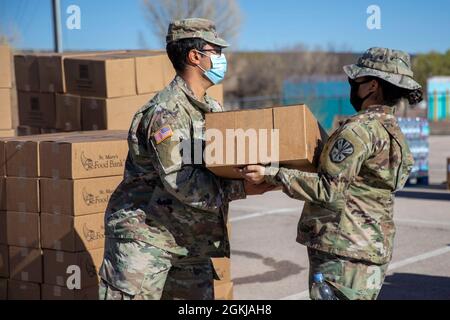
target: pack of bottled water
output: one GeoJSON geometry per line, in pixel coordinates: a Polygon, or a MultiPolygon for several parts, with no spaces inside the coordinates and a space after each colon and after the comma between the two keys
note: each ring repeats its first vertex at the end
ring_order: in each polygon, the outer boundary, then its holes
{"type": "Polygon", "coordinates": [[[429,123],[426,118],[403,118],[397,118],[399,125],[406,139],[415,161],[410,178],[421,178],[428,177],[429,167],[429,136],[430,132],[429,123]]]}

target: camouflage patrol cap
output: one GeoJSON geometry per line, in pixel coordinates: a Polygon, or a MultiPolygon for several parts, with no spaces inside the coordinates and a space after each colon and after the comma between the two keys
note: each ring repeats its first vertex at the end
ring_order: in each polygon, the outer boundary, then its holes
{"type": "Polygon", "coordinates": [[[191,18],[189,19],[177,20],[170,23],[166,40],[167,44],[171,42],[183,39],[192,38],[200,38],[212,44],[216,45],[220,47],[228,47],[229,45],[226,41],[219,37],[216,31],[216,28],[213,22],[209,20],[200,18],[191,18]]]}
{"type": "Polygon", "coordinates": [[[411,66],[410,56],[406,52],[385,48],[374,47],[367,50],[358,60],[357,64],[347,65],[343,67],[345,73],[352,79],[359,78],[357,77],[372,76],[377,77],[387,81],[399,87],[412,90],[421,88],[421,85],[413,79],[413,73],[411,66]]]}

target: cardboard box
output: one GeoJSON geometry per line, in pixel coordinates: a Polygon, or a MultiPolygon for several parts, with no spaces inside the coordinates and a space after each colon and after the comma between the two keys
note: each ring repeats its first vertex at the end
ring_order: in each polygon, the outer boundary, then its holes
{"type": "Polygon", "coordinates": [[[41,212],[60,214],[75,216],[83,215],[101,212],[105,212],[107,205],[112,194],[123,179],[123,176],[113,176],[109,177],[91,178],[86,179],[70,180],[49,179],[41,178],[41,212]]]}
{"type": "Polygon", "coordinates": [[[12,62],[11,49],[9,46],[5,45],[0,45],[0,88],[11,88],[12,86],[12,62]]]}
{"type": "Polygon", "coordinates": [[[37,178],[29,178],[7,177],[6,180],[6,207],[7,211],[27,212],[32,213],[39,213],[40,211],[39,181],[37,178]]]}
{"type": "Polygon", "coordinates": [[[60,139],[65,139],[72,136],[84,136],[88,134],[77,132],[71,132],[69,133],[47,134],[9,138],[0,140],[0,154],[3,147],[5,150],[5,156],[7,161],[6,170],[8,176],[17,177],[40,177],[39,154],[39,144],[43,141],[52,141],[60,139]]]}
{"type": "Polygon", "coordinates": [[[82,128],[84,130],[128,130],[135,113],[149,101],[150,101],[154,94],[125,97],[108,99],[94,98],[90,98],[82,97],[81,102],[82,128]]]}
{"type": "Polygon", "coordinates": [[[8,280],[6,279],[0,278],[0,300],[7,300],[8,292],[7,293],[8,288],[7,283],[8,285],[8,280]]]}
{"type": "Polygon", "coordinates": [[[44,284],[42,286],[42,300],[99,300],[99,290],[98,286],[94,286],[89,288],[81,289],[77,289],[71,290],[66,287],[44,284]]]}
{"type": "Polygon", "coordinates": [[[211,259],[215,270],[220,279],[220,281],[231,281],[231,267],[230,258],[224,257],[220,258],[213,258],[211,259]]]}
{"type": "Polygon", "coordinates": [[[220,85],[215,85],[211,87],[207,90],[207,93],[208,95],[216,100],[223,106],[224,102],[223,85],[224,84],[218,84],[220,85]]]}
{"type": "Polygon", "coordinates": [[[164,69],[167,58],[167,55],[164,54],[150,53],[147,54],[143,53],[141,54],[136,54],[135,59],[136,76],[137,94],[145,94],[159,91],[163,89],[166,85],[164,69]]]}
{"type": "Polygon", "coordinates": [[[14,57],[14,62],[16,82],[16,86],[18,90],[23,91],[30,91],[39,92],[40,88],[39,80],[39,76],[38,55],[34,54],[16,54],[14,57]]]}
{"type": "Polygon", "coordinates": [[[5,177],[0,176],[0,211],[6,211],[6,181],[5,177]]]}
{"type": "Polygon", "coordinates": [[[22,92],[18,92],[19,116],[20,125],[25,125],[37,127],[51,128],[55,128],[56,124],[56,118],[55,95],[52,93],[22,92]]]}
{"type": "Polygon", "coordinates": [[[0,130],[0,138],[7,137],[14,137],[15,135],[15,131],[14,129],[11,129],[7,130],[0,130]]]}
{"type": "Polygon", "coordinates": [[[44,142],[40,143],[40,150],[41,160],[40,162],[41,176],[45,177],[67,179],[74,179],[100,177],[118,175],[122,175],[124,171],[125,162],[128,152],[127,134],[124,132],[115,136],[81,137],[70,139],[69,138],[51,142],[44,142]]]}
{"type": "Polygon", "coordinates": [[[80,252],[104,247],[104,240],[105,236],[104,221],[105,215],[103,211],[100,213],[74,217],[57,214],[51,214],[41,213],[41,239],[42,247],[46,249],[51,249],[72,252],[80,252]]]}
{"type": "Polygon", "coordinates": [[[0,130],[10,130],[12,127],[12,106],[11,93],[11,89],[4,89],[0,88],[0,130]]]}
{"type": "Polygon", "coordinates": [[[6,140],[3,143],[5,151],[6,163],[6,172],[9,177],[39,177],[39,156],[38,158],[39,151],[38,144],[39,146],[40,139],[34,136],[30,136],[28,137],[19,137],[6,140]]]}
{"type": "Polygon", "coordinates": [[[86,96],[110,98],[116,97],[136,95],[136,86],[135,63],[133,57],[116,54],[110,55],[102,55],[91,57],[86,57],[66,58],[64,61],[66,84],[68,93],[86,96]]]}
{"type": "Polygon", "coordinates": [[[18,126],[17,131],[18,136],[23,136],[36,135],[41,134],[41,129],[38,127],[34,127],[22,125],[20,126],[18,126]]]}
{"type": "Polygon", "coordinates": [[[9,254],[8,247],[9,246],[1,244],[3,245],[0,245],[0,277],[4,278],[8,278],[10,274],[9,271],[9,254]]]}
{"type": "Polygon", "coordinates": [[[116,52],[106,51],[88,51],[86,52],[65,52],[61,54],[57,53],[53,53],[49,55],[41,55],[37,58],[39,67],[39,73],[40,91],[43,92],[65,93],[67,91],[65,79],[64,60],[67,58],[83,57],[99,55],[103,55],[110,54],[116,52]]]}
{"type": "Polygon", "coordinates": [[[7,211],[7,239],[8,245],[30,248],[40,248],[40,221],[38,213],[12,212],[7,211]]]}
{"type": "Polygon", "coordinates": [[[239,175],[234,172],[234,167],[260,163],[265,164],[279,162],[281,166],[312,172],[316,171],[317,160],[327,136],[325,132],[309,110],[305,105],[283,107],[215,113],[208,113],[205,120],[206,128],[206,146],[204,154],[207,168],[217,175],[222,177],[240,179],[239,175]],[[272,129],[278,132],[278,139],[273,141],[277,136],[272,134],[272,129]],[[216,137],[210,135],[213,131],[220,134],[216,137]]]}
{"type": "Polygon", "coordinates": [[[41,300],[41,285],[37,283],[18,281],[12,280],[8,280],[8,300],[41,300]]]}
{"type": "Polygon", "coordinates": [[[10,246],[9,249],[9,255],[10,275],[11,279],[15,280],[38,283],[42,283],[43,278],[42,251],[41,249],[10,246]]]}
{"type": "Polygon", "coordinates": [[[103,258],[104,248],[89,251],[74,253],[51,250],[44,250],[44,278],[46,284],[62,286],[66,286],[67,280],[73,273],[67,272],[69,266],[78,266],[80,273],[80,289],[87,288],[97,285],[99,282],[98,271],[101,265],[103,258]]]}
{"type": "Polygon", "coordinates": [[[7,244],[7,227],[6,212],[0,212],[0,244],[7,244]]]}
{"type": "Polygon", "coordinates": [[[166,58],[164,60],[164,70],[163,68],[164,74],[164,78],[165,86],[166,86],[171,83],[174,79],[176,75],[176,72],[169,58],[168,57],[164,52],[166,58]]]}
{"type": "Polygon", "coordinates": [[[233,291],[234,287],[233,282],[216,282],[215,280],[214,290],[215,300],[233,300],[233,291]]]}
{"type": "Polygon", "coordinates": [[[65,94],[56,94],[55,102],[56,106],[56,129],[67,131],[82,131],[81,120],[81,98],[80,96],[65,94]]]}

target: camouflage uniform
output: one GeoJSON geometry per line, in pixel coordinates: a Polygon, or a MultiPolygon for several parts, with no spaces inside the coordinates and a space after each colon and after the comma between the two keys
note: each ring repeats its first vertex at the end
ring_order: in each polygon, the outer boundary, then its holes
{"type": "MultiPolygon", "coordinates": [[[[106,243],[104,259],[100,272],[101,280],[100,299],[213,299],[213,281],[216,277],[210,258],[216,256],[229,256],[229,244],[226,225],[229,201],[245,198],[243,182],[219,178],[206,169],[202,162],[202,148],[204,140],[204,113],[222,111],[220,104],[205,94],[204,101],[199,101],[183,79],[177,75],[170,85],[158,94],[135,114],[129,133],[129,152],[126,164],[124,179],[110,199],[105,219],[106,243]]],[[[211,43],[225,47],[225,42],[216,35],[214,27],[210,21],[201,19],[188,19],[171,23],[167,42],[185,38],[200,37],[211,43]]]]}
{"type": "MultiPolygon", "coordinates": [[[[310,262],[310,284],[314,273],[321,272],[325,278],[336,290],[336,295],[342,299],[375,299],[380,291],[388,264],[391,260],[395,230],[393,218],[394,193],[403,187],[407,180],[413,165],[413,158],[394,115],[394,107],[379,105],[373,105],[346,120],[331,136],[324,147],[320,159],[317,173],[308,173],[285,168],[266,168],[266,182],[282,186],[285,193],[291,197],[305,201],[303,212],[298,225],[297,241],[307,246],[310,262]]],[[[373,48],[368,50],[356,65],[348,66],[344,68],[350,78],[373,75],[409,89],[416,89],[418,85],[411,77],[413,73],[402,72],[404,64],[409,70],[409,56],[402,52],[378,48],[373,48]]]]}

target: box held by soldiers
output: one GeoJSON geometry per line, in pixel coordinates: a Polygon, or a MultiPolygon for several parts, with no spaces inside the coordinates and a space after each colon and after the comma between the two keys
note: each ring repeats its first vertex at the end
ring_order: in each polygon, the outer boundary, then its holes
{"type": "Polygon", "coordinates": [[[100,248],[104,247],[104,237],[105,232],[104,225],[104,212],[86,215],[76,217],[58,214],[51,214],[41,213],[41,239],[42,247],[46,249],[51,249],[72,252],[78,252],[100,248]]]}
{"type": "Polygon", "coordinates": [[[35,248],[37,249],[41,247],[40,242],[40,228],[39,213],[13,212],[7,211],[7,239],[8,245],[30,248],[35,248]]]}
{"type": "Polygon", "coordinates": [[[83,289],[74,289],[72,290],[67,288],[67,286],[60,286],[45,284],[45,283],[41,285],[42,291],[42,300],[99,300],[99,290],[98,286],[95,286],[83,289]]]}
{"type": "Polygon", "coordinates": [[[41,285],[37,283],[27,282],[24,281],[8,280],[8,300],[41,300],[41,285]]]}
{"type": "Polygon", "coordinates": [[[207,168],[217,175],[228,178],[240,178],[233,168],[253,164],[261,164],[278,163],[282,166],[315,173],[318,159],[324,142],[328,137],[306,105],[295,105],[282,107],[214,113],[207,113],[205,121],[206,129],[206,147],[204,151],[204,158],[207,168]]]}
{"type": "Polygon", "coordinates": [[[66,131],[82,131],[81,120],[81,97],[76,95],[64,94],[56,94],[55,99],[56,120],[56,124],[55,128],[59,130],[66,131]]]}
{"type": "Polygon", "coordinates": [[[1,244],[0,247],[0,277],[7,278],[9,277],[9,255],[8,246],[4,244],[1,244]]]}
{"type": "Polygon", "coordinates": [[[19,114],[19,121],[21,125],[25,125],[37,127],[51,128],[55,128],[56,122],[55,94],[51,93],[23,92],[18,92],[19,114]]]}
{"type": "Polygon", "coordinates": [[[9,46],[5,45],[0,45],[0,88],[11,88],[12,86],[12,62],[11,49],[9,46]]]}
{"type": "Polygon", "coordinates": [[[121,134],[100,136],[88,136],[72,137],[51,142],[43,142],[39,144],[41,158],[40,162],[41,176],[44,177],[66,179],[75,179],[122,175],[124,171],[124,166],[128,151],[127,135],[125,131],[121,134]]]}
{"type": "Polygon", "coordinates": [[[69,266],[78,266],[80,269],[80,289],[91,287],[99,284],[98,271],[101,265],[103,258],[104,248],[75,253],[52,250],[44,250],[44,279],[46,284],[62,286],[65,286],[68,278],[72,275],[67,272],[69,266]]]}
{"type": "Polygon", "coordinates": [[[34,178],[6,177],[6,200],[7,204],[6,207],[7,211],[25,212],[32,213],[40,213],[39,179],[34,178]]]}
{"type": "Polygon", "coordinates": [[[11,96],[11,89],[6,89],[0,88],[0,130],[10,130],[12,127],[12,110],[11,101],[12,103],[11,96]]]}
{"type": "Polygon", "coordinates": [[[68,93],[86,96],[110,98],[117,97],[135,95],[136,91],[135,64],[134,58],[129,56],[117,54],[111,54],[109,55],[100,55],[96,56],[65,58],[64,63],[65,73],[67,89],[68,93]]]}
{"type": "Polygon", "coordinates": [[[40,183],[41,205],[41,212],[76,216],[90,214],[105,211],[109,201],[110,197],[122,180],[122,176],[111,176],[107,177],[92,178],[72,180],[66,179],[58,179],[42,178],[40,183]]]}
{"type": "Polygon", "coordinates": [[[106,99],[102,98],[82,97],[81,101],[82,130],[128,130],[131,124],[134,114],[149,101],[150,101],[154,94],[144,94],[144,95],[124,97],[106,99]]]}
{"type": "Polygon", "coordinates": [[[9,252],[10,274],[11,279],[15,280],[38,283],[42,283],[43,279],[42,249],[19,247],[13,246],[9,246],[9,252]]]}

